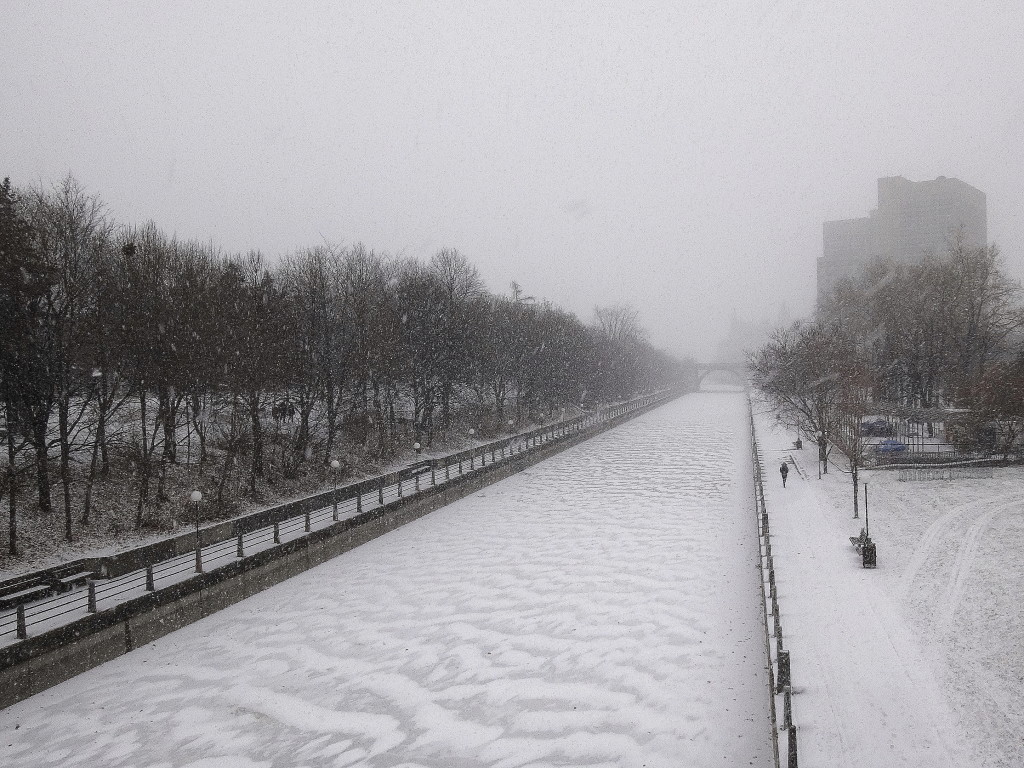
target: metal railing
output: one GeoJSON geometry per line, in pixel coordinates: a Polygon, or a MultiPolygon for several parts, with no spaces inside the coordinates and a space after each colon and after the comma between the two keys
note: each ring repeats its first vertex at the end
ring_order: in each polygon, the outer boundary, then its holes
{"type": "Polygon", "coordinates": [[[649,395],[572,419],[501,439],[442,457],[417,463],[400,471],[331,492],[331,501],[319,509],[309,510],[251,530],[238,532],[234,537],[205,545],[112,578],[88,580],[84,587],[26,603],[0,612],[0,647],[17,642],[135,598],[321,530],[446,484],[457,483],[463,478],[483,471],[521,455],[539,450],[558,440],[578,435],[618,418],[676,396],[673,391],[649,395]]]}
{"type": "Polygon", "coordinates": [[[755,507],[759,539],[759,568],[761,580],[762,611],[766,652],[768,657],[768,677],[770,701],[770,715],[775,766],[781,768],[780,754],[784,753],[787,757],[787,768],[797,768],[797,730],[793,720],[791,668],[789,651],[784,648],[783,634],[770,532],[770,519],[764,495],[763,482],[763,465],[756,437],[752,403],[748,394],[748,407],[755,507]],[[780,726],[778,715],[780,705],[782,710],[782,722],[780,726]],[[785,741],[785,748],[780,750],[780,740],[785,741]]]}

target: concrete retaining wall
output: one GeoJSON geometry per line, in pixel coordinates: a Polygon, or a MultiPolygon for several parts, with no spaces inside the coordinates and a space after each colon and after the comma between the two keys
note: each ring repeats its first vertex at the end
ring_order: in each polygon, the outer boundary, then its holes
{"type": "MultiPolygon", "coordinates": [[[[0,709],[24,699],[266,589],[435,510],[550,457],[678,396],[672,395],[577,434],[565,436],[531,451],[503,459],[474,473],[397,500],[389,504],[246,557],[83,618],[0,650],[0,709]]],[[[330,502],[333,491],[288,506],[288,516],[303,512],[292,508],[301,503],[315,504],[318,510],[330,502]]],[[[160,547],[176,546],[179,538],[184,552],[193,550],[194,534],[159,542],[160,547]]],[[[281,508],[276,508],[263,525],[274,521],[281,508]]],[[[366,482],[367,488],[377,488],[378,479],[366,482]]],[[[238,519],[222,525],[237,526],[238,519]]]]}

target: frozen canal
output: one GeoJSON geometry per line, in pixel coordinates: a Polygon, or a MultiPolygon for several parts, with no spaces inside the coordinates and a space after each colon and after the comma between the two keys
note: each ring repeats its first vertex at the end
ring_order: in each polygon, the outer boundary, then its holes
{"type": "Polygon", "coordinates": [[[743,395],[733,392],[689,395],[189,627],[0,712],[0,766],[138,766],[246,768],[288,766],[768,766],[771,762],[766,673],[743,395]]]}

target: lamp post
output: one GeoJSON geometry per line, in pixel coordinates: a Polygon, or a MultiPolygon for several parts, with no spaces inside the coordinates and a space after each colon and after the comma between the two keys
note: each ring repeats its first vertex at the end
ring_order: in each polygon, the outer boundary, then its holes
{"type": "Polygon", "coordinates": [[[203,573],[200,534],[200,506],[204,495],[198,490],[194,490],[190,496],[190,501],[193,507],[193,511],[195,520],[195,569],[196,573],[203,573]]]}
{"type": "Polygon", "coordinates": [[[421,452],[421,445],[419,442],[415,442],[413,446],[417,457],[420,456],[421,452]]]}
{"type": "Polygon", "coordinates": [[[329,463],[332,470],[333,480],[333,521],[338,522],[338,502],[337,498],[338,476],[338,470],[340,466],[340,463],[336,458],[329,463]]]}
{"type": "Polygon", "coordinates": [[[510,434],[514,434],[514,419],[510,418],[508,421],[508,425],[510,434]]]}

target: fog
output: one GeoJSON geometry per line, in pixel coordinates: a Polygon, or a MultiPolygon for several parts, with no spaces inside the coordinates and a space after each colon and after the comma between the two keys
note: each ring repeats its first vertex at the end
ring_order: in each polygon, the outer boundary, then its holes
{"type": "Polygon", "coordinates": [[[4,1],[0,7],[0,174],[18,185],[54,183],[69,172],[103,199],[119,222],[152,220],[180,237],[213,241],[227,251],[259,249],[271,257],[327,241],[426,258],[442,247],[457,248],[479,267],[492,290],[506,292],[514,279],[531,295],[552,300],[588,319],[595,304],[633,303],[659,346],[681,354],[711,355],[732,314],[758,324],[811,311],[823,220],[864,216],[875,204],[876,178],[899,174],[916,181],[954,175],[988,194],[988,236],[1002,247],[1011,274],[1024,278],[1021,153],[1024,142],[1024,18],[1018,2],[848,2],[835,4],[786,2],[540,3],[57,3],[4,1]]]}

